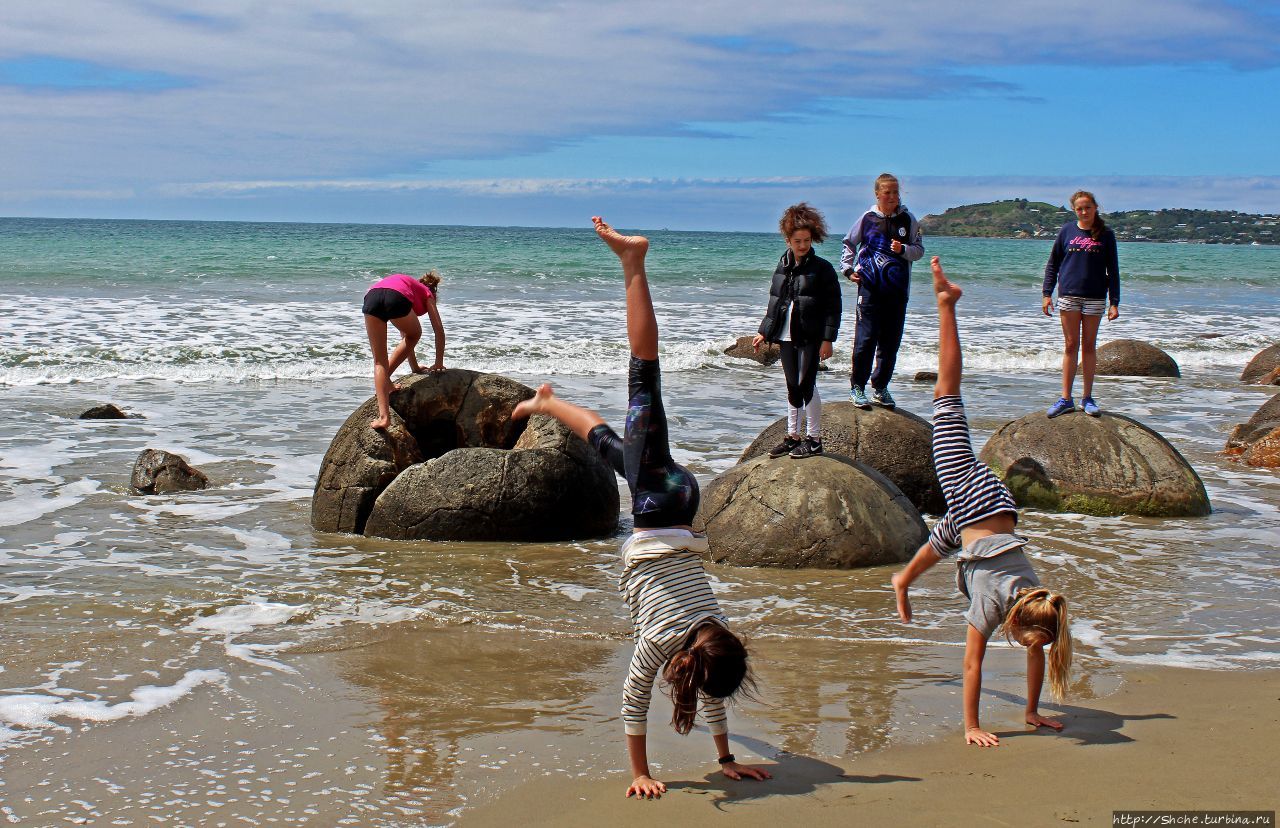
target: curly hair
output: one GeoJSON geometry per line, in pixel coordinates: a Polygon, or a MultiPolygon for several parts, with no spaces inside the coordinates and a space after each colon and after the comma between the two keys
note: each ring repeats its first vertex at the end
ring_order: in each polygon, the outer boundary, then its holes
{"type": "Polygon", "coordinates": [[[798,230],[808,230],[814,243],[820,243],[824,241],[829,231],[823,215],[804,201],[786,208],[779,222],[779,229],[783,236],[788,239],[798,230]]]}

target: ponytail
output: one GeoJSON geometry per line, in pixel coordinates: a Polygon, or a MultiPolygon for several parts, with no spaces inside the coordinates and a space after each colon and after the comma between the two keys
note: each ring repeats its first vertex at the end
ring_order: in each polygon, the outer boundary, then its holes
{"type": "Polygon", "coordinates": [[[1009,610],[1000,630],[1011,643],[1014,631],[1041,631],[1047,635],[1051,645],[1047,659],[1047,674],[1050,692],[1055,701],[1062,701],[1068,692],[1073,654],[1073,643],[1069,625],[1067,600],[1064,595],[1039,587],[1020,590],[1018,599],[1009,610]]]}
{"type": "Polygon", "coordinates": [[[746,688],[747,694],[755,686],[747,661],[748,655],[745,646],[739,638],[719,623],[709,621],[694,630],[692,643],[672,656],[664,667],[663,676],[666,691],[673,704],[672,727],[683,736],[693,729],[700,698],[733,698],[746,688]]]}

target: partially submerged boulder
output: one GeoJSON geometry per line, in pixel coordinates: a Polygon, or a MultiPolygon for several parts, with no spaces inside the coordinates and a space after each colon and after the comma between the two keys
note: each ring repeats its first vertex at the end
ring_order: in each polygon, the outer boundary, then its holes
{"type": "Polygon", "coordinates": [[[707,534],[711,560],[735,565],[792,568],[848,568],[897,563],[907,560],[927,537],[927,527],[909,500],[889,479],[867,466],[841,456],[825,454],[801,460],[760,457],[732,467],[705,487],[695,528],[707,534]]]}
{"type": "Polygon", "coordinates": [[[913,381],[925,383],[928,382],[936,382],[938,377],[937,372],[935,371],[918,371],[914,376],[913,381]]]}
{"type": "Polygon", "coordinates": [[[734,344],[722,352],[731,357],[752,360],[766,366],[771,365],[780,358],[780,345],[766,342],[761,345],[759,352],[755,351],[751,345],[753,336],[744,336],[738,338],[734,344]]]}
{"type": "Polygon", "coordinates": [[[177,491],[201,490],[208,486],[208,478],[203,472],[189,465],[183,457],[167,451],[149,448],[142,451],[135,462],[131,476],[130,485],[136,490],[144,494],[160,494],[177,491]]]}
{"type": "Polygon", "coordinates": [[[108,403],[90,408],[79,415],[79,419],[104,419],[108,420],[129,419],[141,419],[144,417],[139,414],[130,414],[113,404],[108,403]]]}
{"type": "Polygon", "coordinates": [[[482,540],[561,540],[608,535],[616,528],[619,503],[618,486],[612,470],[580,439],[554,420],[537,414],[528,421],[510,419],[516,404],[532,396],[534,390],[503,376],[451,368],[438,374],[408,377],[390,399],[392,426],[379,433],[367,425],[376,415],[376,400],[367,400],[340,428],[325,456],[313,499],[312,523],[318,530],[358,533],[395,539],[482,540]]]}
{"type": "Polygon", "coordinates": [[[1210,504],[1202,481],[1178,451],[1157,433],[1129,417],[1107,413],[1097,418],[1074,412],[1051,420],[1041,411],[1002,426],[981,451],[980,458],[1002,478],[1020,505],[1051,510],[1095,515],[1202,516],[1210,513],[1210,504]]]}
{"type": "MultiPolygon", "coordinates": [[[[901,409],[888,409],[878,406],[866,411],[844,401],[822,404],[822,437],[825,451],[829,454],[842,455],[871,467],[887,477],[922,512],[939,515],[946,511],[945,501],[933,467],[932,452],[932,425],[927,421],[901,409]]],[[[743,463],[765,454],[782,440],[786,433],[786,420],[784,416],[762,431],[744,451],[739,462],[743,463]]]]}
{"type": "Polygon", "coordinates": [[[1269,375],[1280,374],[1276,369],[1280,369],[1280,343],[1276,343],[1262,350],[1252,358],[1242,373],[1240,378],[1243,383],[1265,383],[1269,375]]]}
{"type": "Polygon", "coordinates": [[[1280,466],[1280,394],[1277,394],[1261,406],[1247,422],[1236,426],[1226,443],[1225,452],[1231,456],[1238,456],[1248,465],[1266,468],[1275,468],[1280,466]]]}
{"type": "Polygon", "coordinates": [[[1102,376],[1119,376],[1180,377],[1180,370],[1175,360],[1160,348],[1140,340],[1128,339],[1110,341],[1097,348],[1096,374],[1102,376]]]}

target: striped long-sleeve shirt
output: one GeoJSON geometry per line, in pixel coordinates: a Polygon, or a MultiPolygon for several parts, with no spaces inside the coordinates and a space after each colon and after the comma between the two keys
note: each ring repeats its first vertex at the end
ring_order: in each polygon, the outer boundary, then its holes
{"type": "MultiPolygon", "coordinates": [[[[728,625],[713,594],[702,561],[702,555],[708,548],[705,536],[678,529],[656,529],[634,533],[622,546],[623,566],[619,587],[631,615],[635,646],[623,692],[622,718],[627,735],[641,735],[647,732],[647,718],[654,682],[669,659],[682,648],[692,630],[707,621],[728,625]]],[[[727,733],[727,720],[723,700],[704,697],[700,710],[711,734],[727,733]]]]}
{"type": "Polygon", "coordinates": [[[947,503],[947,512],[930,533],[929,541],[935,552],[944,557],[950,556],[960,549],[962,528],[988,517],[1009,511],[1017,520],[1017,506],[1006,486],[988,467],[977,459],[973,450],[962,398],[958,395],[946,395],[935,398],[932,441],[935,470],[947,503]]]}

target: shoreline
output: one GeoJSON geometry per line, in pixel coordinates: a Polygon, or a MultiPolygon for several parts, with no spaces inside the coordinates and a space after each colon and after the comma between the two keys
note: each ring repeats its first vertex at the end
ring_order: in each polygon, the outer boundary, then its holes
{"type": "Polygon", "coordinates": [[[996,727],[1002,745],[988,749],[965,745],[958,726],[948,730],[944,739],[923,744],[907,738],[857,756],[831,760],[788,754],[765,764],[776,776],[771,782],[731,781],[704,765],[673,768],[662,775],[670,790],[660,801],[625,801],[626,772],[611,769],[606,778],[592,781],[541,779],[516,787],[490,804],[461,812],[458,825],[539,825],[580,826],[650,824],[656,819],[699,825],[731,818],[740,825],[775,825],[802,821],[809,825],[848,825],[859,819],[878,825],[1110,825],[1113,810],[1276,810],[1280,801],[1274,782],[1274,737],[1280,724],[1279,671],[1223,672],[1181,668],[1145,668],[1124,671],[1121,687],[1101,698],[1063,706],[1066,728],[1061,734],[996,727]]]}

